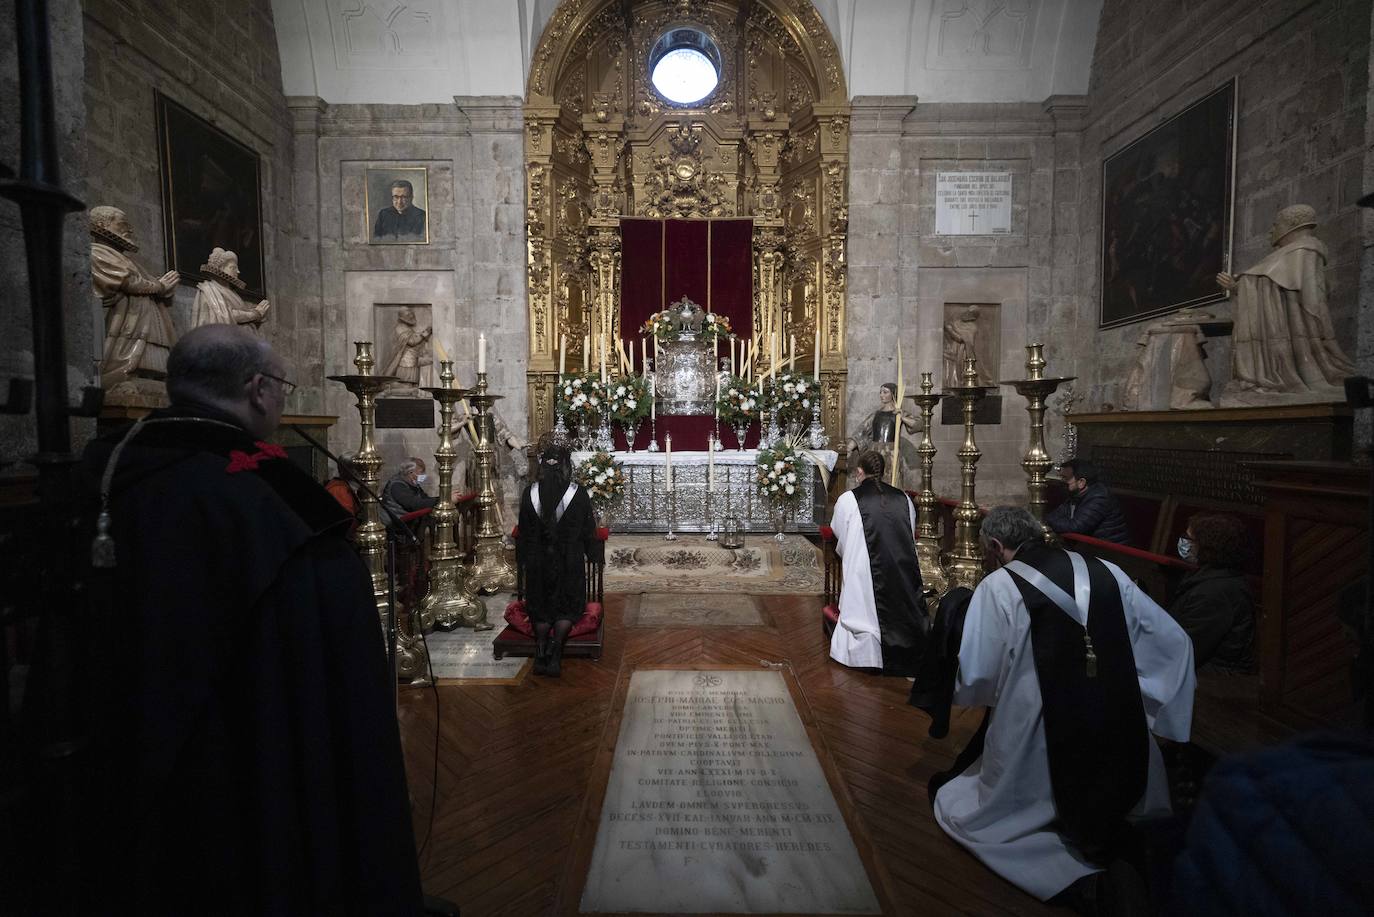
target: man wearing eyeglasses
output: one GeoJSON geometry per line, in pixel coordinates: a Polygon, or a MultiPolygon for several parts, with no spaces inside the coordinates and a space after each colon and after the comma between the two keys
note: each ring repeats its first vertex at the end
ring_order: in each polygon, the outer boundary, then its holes
{"type": "Polygon", "coordinates": [[[93,722],[101,725],[90,823],[101,866],[91,878],[92,911],[162,914],[211,909],[217,913],[420,914],[423,910],[402,757],[390,680],[368,573],[345,539],[352,520],[335,499],[270,442],[292,388],[285,365],[265,340],[236,326],[216,324],[192,329],[172,349],[168,362],[169,408],[90,444],[84,466],[102,498],[92,562],[107,570],[117,621],[98,637],[104,665],[93,722]]]}

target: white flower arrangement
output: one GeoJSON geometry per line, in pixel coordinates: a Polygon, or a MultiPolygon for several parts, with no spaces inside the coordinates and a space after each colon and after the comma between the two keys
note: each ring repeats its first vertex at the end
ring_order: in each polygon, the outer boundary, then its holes
{"type": "Polygon", "coordinates": [[[796,504],[801,498],[801,486],[798,471],[801,459],[794,446],[785,441],[774,448],[761,450],[756,462],[756,485],[760,496],[771,503],[796,504]]]}
{"type": "Polygon", "coordinates": [[[718,405],[721,420],[731,426],[742,426],[759,419],[764,413],[765,405],[756,388],[750,386],[740,377],[730,377],[722,383],[718,405]]]}
{"type": "Polygon", "coordinates": [[[792,422],[807,423],[812,417],[814,404],[819,397],[820,392],[817,380],[812,377],[783,372],[773,377],[767,382],[767,395],[770,403],[777,411],[779,422],[785,424],[792,422]]]}
{"type": "Polygon", "coordinates": [[[643,376],[625,376],[609,382],[605,396],[611,421],[626,428],[633,426],[648,416],[650,403],[647,383],[643,376]]]}
{"type": "Polygon", "coordinates": [[[600,421],[600,406],[606,394],[599,377],[594,374],[569,373],[561,377],[557,403],[557,411],[564,416],[566,422],[574,424],[584,423],[595,427],[600,421]]]}
{"type": "Polygon", "coordinates": [[[587,492],[592,504],[599,510],[603,510],[613,501],[625,492],[626,482],[620,462],[614,460],[611,454],[605,451],[597,451],[583,461],[579,466],[576,473],[576,480],[587,492]]]}

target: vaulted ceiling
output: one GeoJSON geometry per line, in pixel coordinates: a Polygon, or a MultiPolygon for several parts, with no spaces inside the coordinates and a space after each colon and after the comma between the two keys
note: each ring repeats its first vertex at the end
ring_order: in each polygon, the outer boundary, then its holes
{"type": "MultiPolygon", "coordinates": [[[[286,94],[319,96],[333,103],[403,103],[450,102],[454,96],[523,96],[531,56],[558,0],[272,0],[286,94]]],[[[914,95],[927,102],[994,102],[1039,101],[1053,94],[1085,93],[1102,0],[813,0],[841,49],[850,95],[914,95]]]]}

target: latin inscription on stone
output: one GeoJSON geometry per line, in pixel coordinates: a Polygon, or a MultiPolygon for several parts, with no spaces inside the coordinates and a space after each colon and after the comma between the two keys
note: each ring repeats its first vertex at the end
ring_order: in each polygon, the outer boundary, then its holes
{"type": "Polygon", "coordinates": [[[855,846],[781,675],[773,671],[637,671],[632,677],[581,909],[585,912],[875,914],[881,911],[855,846]]]}

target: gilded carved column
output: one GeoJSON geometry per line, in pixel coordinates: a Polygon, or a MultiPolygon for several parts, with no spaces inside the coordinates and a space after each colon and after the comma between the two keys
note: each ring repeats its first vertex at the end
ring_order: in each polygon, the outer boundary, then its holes
{"type": "Polygon", "coordinates": [[[847,277],[849,109],[847,104],[818,104],[809,111],[817,123],[819,140],[821,183],[822,283],[823,289],[818,319],[821,323],[823,406],[823,424],[832,441],[842,441],[846,434],[845,395],[847,380],[846,329],[847,277]]]}
{"type": "Polygon", "coordinates": [[[612,342],[619,332],[620,296],[619,290],[621,242],[619,220],[622,204],[618,180],[620,158],[625,146],[623,117],[611,114],[609,99],[602,94],[595,97],[592,113],[583,116],[581,126],[585,148],[589,156],[593,188],[587,236],[587,252],[591,297],[588,323],[592,334],[603,334],[612,342]]]}
{"type": "Polygon", "coordinates": [[[527,290],[530,335],[528,356],[527,393],[530,438],[553,425],[550,373],[556,371],[557,342],[552,291],[552,258],[550,232],[553,214],[553,161],[555,130],[560,111],[557,105],[529,104],[525,108],[527,290]]]}

